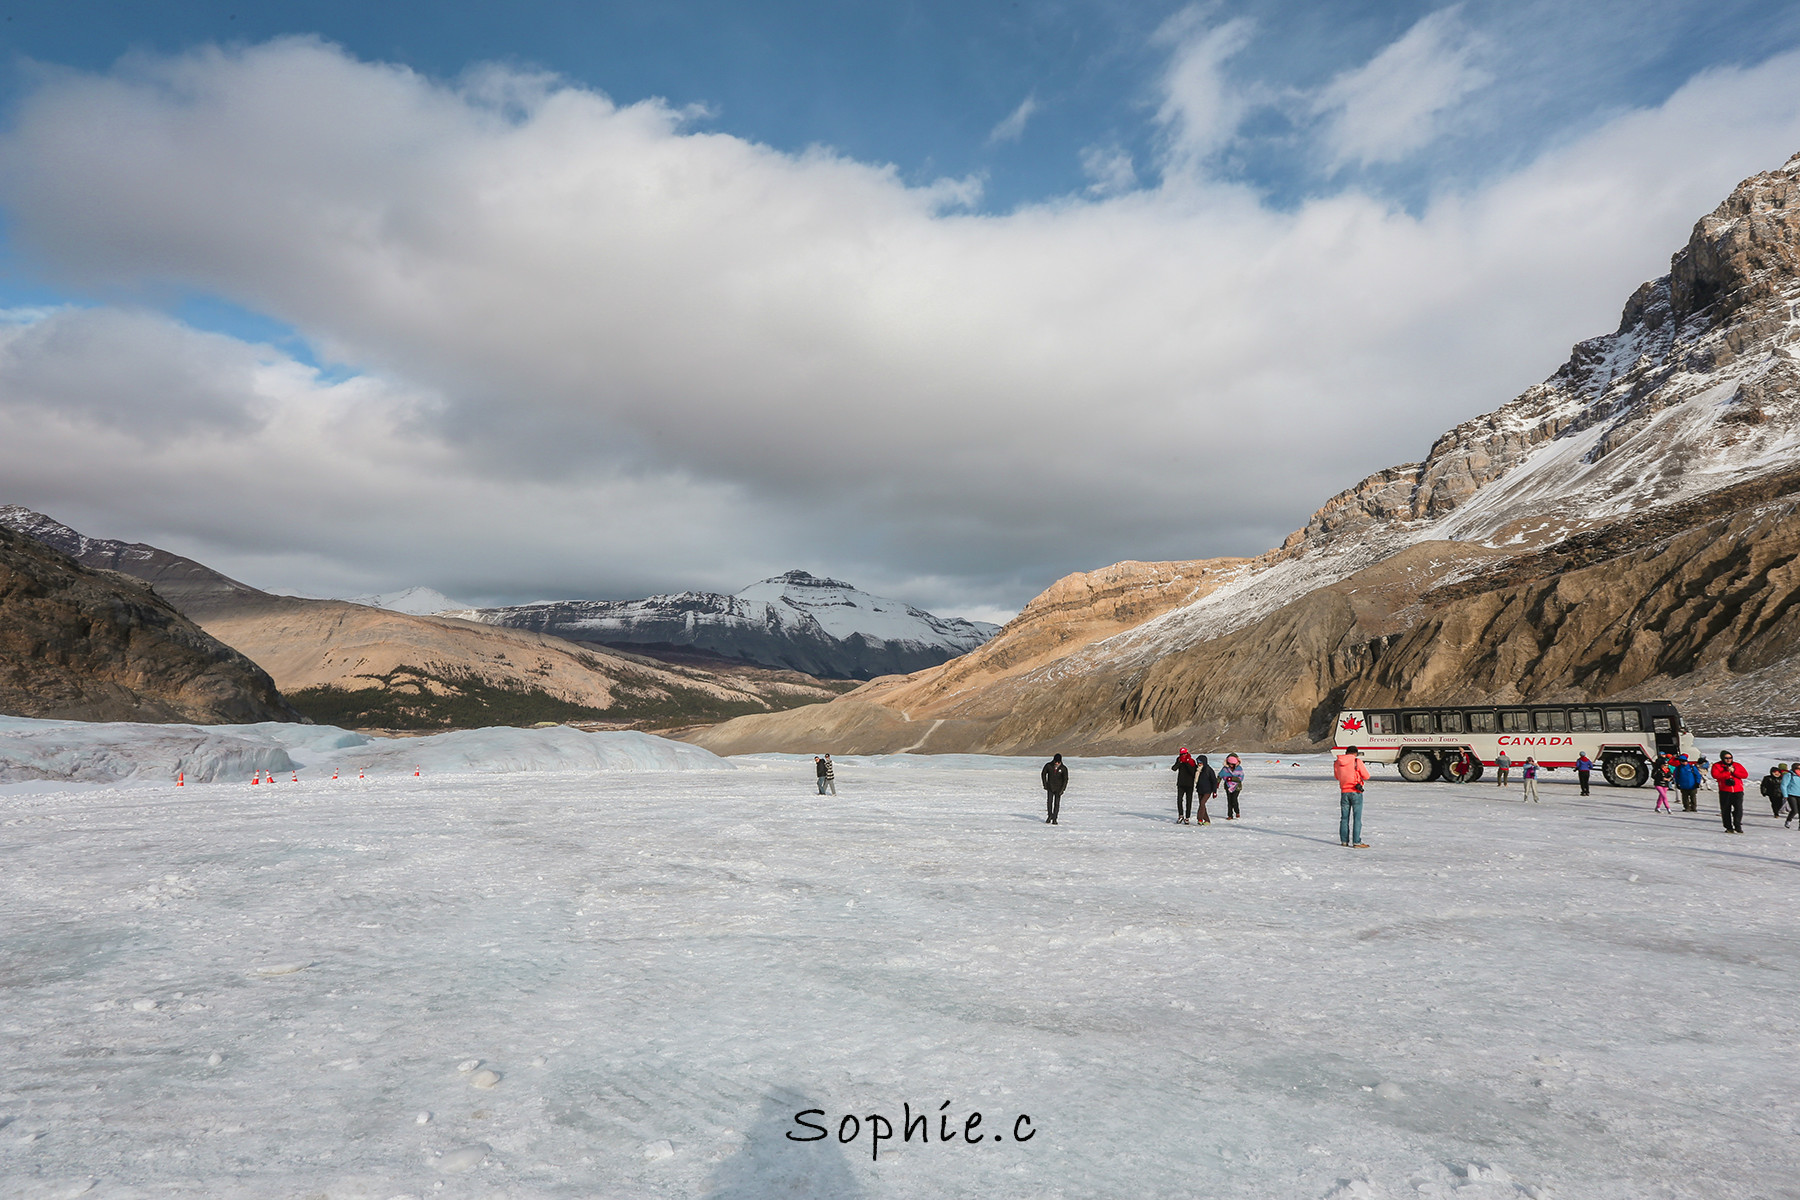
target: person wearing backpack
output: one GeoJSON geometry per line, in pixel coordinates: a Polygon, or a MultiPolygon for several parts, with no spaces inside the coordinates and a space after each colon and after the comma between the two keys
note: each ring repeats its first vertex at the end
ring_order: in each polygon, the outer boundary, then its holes
{"type": "Polygon", "coordinates": [[[1654,811],[1665,812],[1672,812],[1668,802],[1668,790],[1673,778],[1673,771],[1666,755],[1658,755],[1651,768],[1651,779],[1657,793],[1657,801],[1654,811]]]}
{"type": "Polygon", "coordinates": [[[1759,783],[1759,791],[1771,803],[1773,816],[1780,816],[1785,803],[1782,789],[1786,768],[1784,764],[1778,763],[1769,768],[1768,772],[1759,783]]]}
{"type": "Polygon", "coordinates": [[[1239,803],[1244,779],[1244,773],[1241,760],[1237,754],[1233,753],[1227,755],[1224,768],[1220,773],[1220,783],[1227,797],[1228,805],[1227,820],[1237,820],[1241,815],[1239,803]]]}
{"type": "Polygon", "coordinates": [[[1351,747],[1334,760],[1333,771],[1340,788],[1340,842],[1344,847],[1369,848],[1362,840],[1361,827],[1364,786],[1370,777],[1370,771],[1356,747],[1351,747]]]}
{"type": "Polygon", "coordinates": [[[1192,813],[1196,776],[1199,768],[1197,763],[1187,748],[1183,747],[1179,752],[1178,758],[1171,768],[1176,774],[1177,790],[1177,823],[1189,824],[1192,813]]]}
{"type": "Polygon", "coordinates": [[[1056,753],[1041,769],[1041,780],[1046,792],[1047,815],[1046,823],[1059,824],[1060,806],[1061,798],[1068,784],[1069,773],[1060,753],[1056,753]]]}
{"type": "Polygon", "coordinates": [[[1700,786],[1701,777],[1698,767],[1688,759],[1686,755],[1680,755],[1674,773],[1674,783],[1681,795],[1684,812],[1697,812],[1696,792],[1700,786]]]}

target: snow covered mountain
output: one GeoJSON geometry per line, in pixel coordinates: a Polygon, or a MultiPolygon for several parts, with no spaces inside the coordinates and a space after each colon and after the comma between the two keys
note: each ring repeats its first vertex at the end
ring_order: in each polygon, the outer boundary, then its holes
{"type": "Polygon", "coordinates": [[[631,601],[562,601],[519,606],[451,611],[444,615],[618,647],[692,651],[833,678],[864,679],[911,672],[947,661],[987,642],[999,627],[957,618],[941,618],[900,602],[874,596],[845,583],[796,570],[755,583],[733,595],[704,592],[685,592],[631,601]]]}
{"type": "Polygon", "coordinates": [[[1695,228],[1664,277],[1642,285],[1626,303],[1616,332],[1579,343],[1558,372],[1505,405],[1443,434],[1423,462],[1386,468],[1328,501],[1281,546],[1253,559],[1121,565],[1059,581],[980,651],[906,680],[878,681],[822,708],[730,722],[695,739],[724,752],[832,744],[844,750],[1149,751],[1182,743],[1295,748],[1317,744],[1346,696],[1365,704],[1551,702],[1619,695],[1672,698],[1704,733],[1800,729],[1800,178],[1800,157],[1745,181],[1695,228]]]}
{"type": "Polygon", "coordinates": [[[450,598],[432,588],[420,585],[393,592],[344,598],[349,603],[412,615],[426,616],[448,611],[466,609],[466,605],[450,598]]]}

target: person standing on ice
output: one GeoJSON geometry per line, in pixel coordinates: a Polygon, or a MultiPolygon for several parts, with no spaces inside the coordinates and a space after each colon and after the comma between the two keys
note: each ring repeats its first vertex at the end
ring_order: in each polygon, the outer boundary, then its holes
{"type": "Polygon", "coordinates": [[[1333,769],[1340,788],[1341,815],[1340,822],[1340,840],[1343,847],[1368,848],[1362,840],[1361,828],[1364,787],[1370,776],[1370,771],[1356,747],[1351,747],[1335,760],[1333,769]]]}
{"type": "Polygon", "coordinates": [[[1725,751],[1720,754],[1720,760],[1711,768],[1711,773],[1717,784],[1722,821],[1728,833],[1742,834],[1744,787],[1748,774],[1746,769],[1735,761],[1731,752],[1725,751]]]}
{"type": "Polygon", "coordinates": [[[834,766],[830,754],[823,755],[821,765],[822,769],[821,794],[825,794],[827,788],[832,796],[836,796],[835,787],[835,777],[834,766]]]}
{"type": "Polygon", "coordinates": [[[1496,775],[1496,786],[1505,786],[1508,781],[1508,773],[1513,762],[1503,749],[1495,759],[1496,775]]]}
{"type": "Polygon", "coordinates": [[[1782,789],[1786,768],[1783,764],[1777,763],[1769,768],[1768,772],[1760,782],[1759,789],[1762,795],[1771,803],[1773,816],[1781,816],[1785,801],[1782,789]]]}
{"type": "Polygon", "coordinates": [[[1784,819],[1784,827],[1800,817],[1800,763],[1793,763],[1784,778],[1783,787],[1783,794],[1788,805],[1784,819]]]}
{"type": "Polygon", "coordinates": [[[1576,767],[1581,796],[1590,796],[1590,778],[1594,763],[1585,751],[1578,756],[1576,767]]]}
{"type": "Polygon", "coordinates": [[[1182,747],[1171,769],[1176,773],[1177,793],[1177,823],[1185,824],[1190,823],[1198,765],[1187,748],[1182,747]]]}
{"type": "Polygon", "coordinates": [[[1522,799],[1535,803],[1539,802],[1537,779],[1539,767],[1533,756],[1528,756],[1521,769],[1524,790],[1522,799]]]}
{"type": "Polygon", "coordinates": [[[1241,816],[1239,804],[1244,776],[1241,760],[1236,753],[1227,754],[1224,767],[1220,774],[1220,783],[1227,797],[1228,805],[1227,820],[1236,820],[1241,816]]]}
{"type": "Polygon", "coordinates": [[[1041,771],[1041,779],[1046,792],[1047,815],[1046,823],[1059,824],[1060,802],[1068,783],[1069,773],[1060,753],[1055,753],[1050,761],[1045,764],[1041,771]]]}
{"type": "Polygon", "coordinates": [[[1207,756],[1203,754],[1197,757],[1198,769],[1196,781],[1196,824],[1205,826],[1211,824],[1207,807],[1208,801],[1216,796],[1219,784],[1218,775],[1209,764],[1207,756]]]}
{"type": "Polygon", "coordinates": [[[1674,772],[1674,784],[1680,793],[1684,811],[1691,812],[1697,811],[1696,793],[1700,785],[1701,777],[1697,766],[1683,754],[1678,757],[1674,772]]]}
{"type": "Polygon", "coordinates": [[[822,796],[826,794],[826,767],[822,756],[815,755],[815,769],[817,781],[817,793],[822,796]]]}
{"type": "Polygon", "coordinates": [[[1654,811],[1672,812],[1668,803],[1668,790],[1673,778],[1673,771],[1666,756],[1659,755],[1652,765],[1651,778],[1657,793],[1657,803],[1654,811]]]}

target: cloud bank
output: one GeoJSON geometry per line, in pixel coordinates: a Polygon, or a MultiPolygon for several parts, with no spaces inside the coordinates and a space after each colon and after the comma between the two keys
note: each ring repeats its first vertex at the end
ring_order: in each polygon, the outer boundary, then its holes
{"type": "MultiPolygon", "coordinates": [[[[131,62],[108,74],[55,73],[22,100],[0,144],[0,198],[15,239],[56,279],[106,304],[13,320],[0,341],[0,462],[9,495],[97,533],[159,540],[271,587],[372,590],[421,582],[466,596],[622,595],[684,585],[729,588],[794,565],[953,612],[1014,607],[1058,574],[1116,561],[1261,551],[1366,471],[1418,457],[1443,428],[1503,401],[1559,365],[1571,340],[1611,328],[1619,305],[1738,179],[1800,150],[1799,54],[1696,77],[1659,108],[1630,112],[1510,173],[1408,212],[1350,186],[1282,210],[1208,172],[1244,113],[1219,69],[1251,30],[1190,19],[1168,30],[1170,65],[1157,118],[1169,143],[1156,183],[1096,151],[1097,192],[999,215],[970,211],[973,181],[906,182],[892,169],[817,149],[796,155],[704,129],[703,116],[495,67],[448,84],[306,39],[131,62]],[[337,382],[279,351],[187,328],[156,311],[191,293],[217,296],[290,325],[354,378],[337,382]]],[[[1367,161],[1418,147],[1480,83],[1465,42],[1429,18],[1321,100],[1339,158],[1367,161]]]]}

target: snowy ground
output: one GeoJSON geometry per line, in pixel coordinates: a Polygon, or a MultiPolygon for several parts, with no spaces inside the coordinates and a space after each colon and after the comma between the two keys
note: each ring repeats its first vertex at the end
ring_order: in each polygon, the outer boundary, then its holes
{"type": "Polygon", "coordinates": [[[810,759],[737,758],[734,769],[421,776],[401,766],[363,781],[0,787],[0,1195],[115,1197],[1411,1197],[1800,1197],[1794,1026],[1800,841],[1752,794],[1745,837],[1724,836],[1715,813],[1654,815],[1650,789],[1579,796],[1555,775],[1539,808],[1490,786],[1404,785],[1379,772],[1368,801],[1367,851],[1337,846],[1335,792],[1321,758],[1290,766],[1252,755],[1244,822],[1176,827],[1164,763],[1075,763],[1061,827],[1043,825],[1035,762],[969,758],[844,760],[836,799],[813,796],[810,759]],[[930,1144],[885,1142],[872,1162],[868,1113],[900,1125],[904,1103],[933,1114],[930,1144]],[[855,1141],[788,1142],[805,1109],[863,1118],[855,1141]],[[938,1141],[942,1103],[958,1129],[979,1109],[981,1143],[938,1141]]]}

